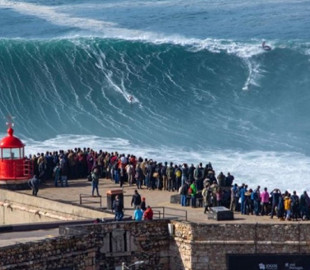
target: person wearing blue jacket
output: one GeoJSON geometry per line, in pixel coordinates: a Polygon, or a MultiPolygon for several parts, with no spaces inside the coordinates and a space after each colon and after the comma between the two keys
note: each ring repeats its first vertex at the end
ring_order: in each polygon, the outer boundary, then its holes
{"type": "Polygon", "coordinates": [[[143,216],[143,212],[140,207],[141,206],[136,206],[136,208],[134,212],[134,220],[139,221],[141,221],[143,216]]]}
{"type": "Polygon", "coordinates": [[[247,185],[243,184],[241,188],[240,189],[241,208],[241,214],[246,214],[246,209],[245,205],[246,199],[245,193],[247,192],[247,185]]]}

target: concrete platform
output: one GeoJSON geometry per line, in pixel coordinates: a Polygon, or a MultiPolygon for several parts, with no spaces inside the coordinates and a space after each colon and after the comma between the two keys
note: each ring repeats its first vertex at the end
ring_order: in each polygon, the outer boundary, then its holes
{"type": "MultiPolygon", "coordinates": [[[[141,196],[146,198],[146,205],[150,205],[154,210],[155,219],[161,210],[162,212],[162,207],[167,207],[166,212],[166,218],[173,213],[177,215],[183,216],[183,220],[185,211],[187,211],[187,220],[191,222],[202,223],[216,223],[220,222],[235,223],[286,223],[295,222],[310,223],[310,221],[280,221],[275,216],[272,220],[269,216],[242,215],[238,212],[234,212],[234,220],[228,221],[217,221],[208,219],[208,215],[203,213],[205,209],[201,208],[182,207],[181,205],[170,203],[170,196],[178,192],[173,192],[143,189],[138,190],[141,196]]],[[[87,194],[91,195],[91,183],[86,180],[88,179],[80,179],[76,180],[69,180],[69,187],[54,187],[53,182],[47,182],[41,185],[41,187],[38,193],[38,197],[46,198],[63,202],[70,204],[80,205],[80,194],[87,194]]],[[[100,179],[99,184],[99,191],[102,197],[102,204],[100,207],[99,198],[94,196],[89,202],[83,202],[82,207],[101,208],[107,208],[107,193],[111,190],[120,188],[118,184],[116,184],[109,179],[100,179]]],[[[134,209],[130,205],[132,196],[136,187],[136,186],[123,185],[125,213],[127,215],[133,215],[134,209]]],[[[31,195],[31,190],[18,190],[17,192],[31,195]]]]}

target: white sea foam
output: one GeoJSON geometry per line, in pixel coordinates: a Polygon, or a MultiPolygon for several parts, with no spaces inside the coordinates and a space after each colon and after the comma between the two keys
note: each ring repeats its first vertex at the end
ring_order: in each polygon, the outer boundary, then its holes
{"type": "Polygon", "coordinates": [[[26,143],[26,154],[34,154],[48,151],[73,149],[76,147],[89,147],[95,150],[111,151],[118,151],[119,153],[132,154],[146,158],[150,158],[159,162],[171,161],[177,164],[181,164],[185,162],[196,165],[201,162],[205,165],[207,162],[211,162],[217,174],[222,170],[225,174],[230,171],[235,177],[235,182],[239,184],[245,183],[249,185],[249,188],[256,188],[257,184],[263,187],[267,186],[270,191],[275,188],[279,188],[283,191],[287,190],[291,191],[296,190],[299,194],[304,190],[310,190],[310,185],[308,184],[307,177],[310,173],[310,158],[302,154],[293,152],[265,152],[261,151],[243,152],[239,152],[228,150],[223,150],[195,151],[187,149],[163,147],[156,148],[152,147],[143,147],[131,144],[129,140],[118,138],[106,138],[97,136],[83,135],[59,135],[58,137],[43,141],[35,141],[27,139],[22,140],[26,143]]]}
{"type": "MultiPolygon", "coordinates": [[[[178,5],[183,3],[184,5],[184,1],[180,0],[178,1],[126,1],[110,3],[98,3],[94,4],[90,3],[85,3],[74,5],[77,7],[84,9],[95,9],[102,8],[106,9],[113,8],[133,8],[137,7],[139,8],[142,6],[154,7],[159,6],[163,7],[164,6],[173,6],[178,5]]],[[[72,8],[71,4],[70,6],[69,4],[68,9],[72,8]]]]}
{"type": "MultiPolygon", "coordinates": [[[[172,7],[187,8],[191,5],[196,6],[201,3],[205,4],[205,0],[195,1],[190,1],[192,2],[180,0],[154,1],[144,1],[138,0],[136,1],[116,1],[112,3],[95,3],[97,4],[87,3],[77,4],[78,8],[89,9],[94,9],[103,8],[107,9],[112,8],[134,8],[139,7],[137,8],[144,7],[158,7],[158,6],[167,8],[172,7]]],[[[218,10],[219,6],[224,10],[230,10],[233,8],[241,7],[245,8],[248,6],[256,6],[260,8],[262,3],[258,2],[248,1],[250,2],[242,1],[230,1],[226,2],[222,1],[208,1],[208,10],[218,10]]],[[[305,2],[305,0],[265,0],[263,4],[270,4],[283,3],[283,2],[296,4],[305,2]]],[[[72,8],[71,5],[67,8],[72,8]]]]}
{"type": "Polygon", "coordinates": [[[249,90],[250,85],[252,85],[259,86],[259,82],[258,84],[259,79],[261,76],[261,72],[259,63],[255,62],[254,60],[248,59],[244,59],[245,62],[248,67],[248,76],[242,90],[249,90]]]}
{"type": "MultiPolygon", "coordinates": [[[[185,46],[189,46],[201,50],[209,50],[213,52],[227,51],[228,53],[235,54],[244,59],[263,52],[260,47],[260,41],[255,41],[251,44],[247,44],[230,40],[210,39],[188,38],[178,34],[170,35],[149,31],[145,31],[120,27],[117,23],[84,17],[77,17],[68,13],[62,12],[61,6],[47,6],[22,2],[13,2],[6,0],[0,0],[0,7],[9,8],[23,14],[38,17],[56,25],[71,27],[87,30],[87,36],[91,36],[91,33],[96,36],[110,38],[117,38],[127,40],[140,40],[157,44],[168,43],[185,46]]],[[[72,37],[76,37],[80,35],[75,35],[72,37]]]]}
{"type": "MultiPolygon", "coordinates": [[[[78,17],[72,14],[72,10],[79,9],[102,9],[104,11],[110,8],[121,7],[119,8],[138,6],[178,6],[185,9],[189,3],[182,1],[126,1],[111,3],[86,3],[71,5],[55,5],[51,6],[22,2],[18,2],[6,0],[0,0],[0,8],[9,8],[19,13],[37,17],[56,25],[80,29],[81,31],[72,33],[69,37],[90,37],[94,36],[108,38],[114,38],[128,40],[138,40],[160,44],[164,43],[168,43],[185,46],[189,46],[198,50],[208,50],[214,52],[226,51],[228,53],[234,54],[242,58],[249,58],[255,55],[266,53],[261,47],[262,40],[254,39],[249,42],[238,41],[223,39],[215,39],[209,38],[203,39],[187,37],[177,34],[169,35],[158,32],[125,28],[120,26],[114,22],[107,21],[85,17],[78,17]],[[80,32],[85,30],[84,34],[80,32]]],[[[239,1],[241,2],[226,3],[220,8],[229,9],[238,5],[256,5],[256,3],[239,1]]],[[[279,47],[287,47],[287,44],[283,45],[281,42],[269,40],[268,43],[272,48],[279,47]]],[[[303,51],[307,55],[309,52],[309,43],[304,43],[305,47],[303,51]]],[[[208,4],[208,5],[218,9],[218,0],[208,4]]],[[[283,2],[283,0],[270,0],[269,3],[283,2]]],[[[285,1],[293,3],[295,1],[285,1]]]]}

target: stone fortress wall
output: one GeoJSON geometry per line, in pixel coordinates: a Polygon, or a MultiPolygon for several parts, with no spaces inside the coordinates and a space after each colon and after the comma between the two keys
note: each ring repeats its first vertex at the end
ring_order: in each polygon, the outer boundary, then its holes
{"type": "Polygon", "coordinates": [[[193,269],[224,270],[228,269],[228,259],[229,255],[252,254],[306,254],[310,255],[310,225],[298,222],[294,223],[270,224],[232,224],[219,222],[218,224],[198,224],[194,223],[171,221],[174,225],[174,236],[171,240],[170,247],[170,259],[173,263],[171,269],[193,269]]]}
{"type": "Polygon", "coordinates": [[[210,270],[228,270],[228,260],[229,254],[310,254],[310,224],[295,223],[269,224],[231,224],[227,223],[209,224],[199,224],[181,221],[161,219],[163,220],[146,221],[140,222],[130,221],[69,226],[60,227],[60,232],[62,236],[50,239],[0,248],[0,269],[84,269],[88,270],[107,269],[116,269],[124,262],[129,265],[137,261],[144,261],[143,265],[135,269],[158,269],[177,270],[181,269],[210,270]]]}

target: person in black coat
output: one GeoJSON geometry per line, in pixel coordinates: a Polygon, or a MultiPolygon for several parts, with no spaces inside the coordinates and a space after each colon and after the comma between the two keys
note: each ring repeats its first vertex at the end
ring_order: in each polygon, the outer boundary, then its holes
{"type": "Polygon", "coordinates": [[[135,190],[133,196],[132,195],[131,206],[133,206],[136,210],[136,207],[141,205],[141,197],[137,190],[135,190]]]}
{"type": "Polygon", "coordinates": [[[124,205],[123,207],[123,202],[119,197],[117,194],[113,203],[113,209],[115,213],[115,220],[117,221],[121,221],[124,215],[123,213],[124,205]]]}
{"type": "Polygon", "coordinates": [[[32,194],[33,196],[37,196],[37,194],[39,189],[40,179],[36,176],[38,175],[34,175],[33,178],[31,178],[28,182],[29,187],[32,189],[32,194]]]}
{"type": "Polygon", "coordinates": [[[145,197],[142,197],[142,200],[140,208],[144,211],[146,210],[146,204],[145,197]]]}
{"type": "Polygon", "coordinates": [[[186,200],[188,192],[189,186],[188,182],[186,180],[184,184],[180,189],[182,190],[180,190],[181,200],[181,206],[186,206],[186,200]]]}

